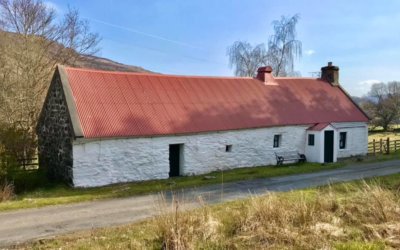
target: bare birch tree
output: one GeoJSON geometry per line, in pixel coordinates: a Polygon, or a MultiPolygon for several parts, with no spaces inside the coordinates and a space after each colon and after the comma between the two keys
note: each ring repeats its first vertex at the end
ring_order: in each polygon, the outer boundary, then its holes
{"type": "Polygon", "coordinates": [[[250,43],[246,42],[238,41],[231,46],[227,49],[227,53],[229,56],[229,63],[231,67],[234,67],[235,75],[238,76],[246,76],[251,77],[255,76],[258,68],[265,65],[267,61],[267,52],[264,44],[260,44],[253,47],[250,43]]]}
{"type": "Polygon", "coordinates": [[[257,68],[260,66],[270,65],[273,69],[273,74],[276,76],[286,76],[299,75],[299,73],[294,71],[294,60],[302,57],[302,42],[296,39],[296,26],[299,19],[299,14],[289,18],[282,15],[281,20],[277,20],[272,23],[274,28],[274,34],[269,38],[268,45],[268,49],[266,49],[264,44],[260,44],[253,47],[250,43],[241,41],[235,42],[232,46],[228,47],[227,52],[230,66],[234,68],[235,75],[240,76],[252,76],[256,75],[257,68]]]}

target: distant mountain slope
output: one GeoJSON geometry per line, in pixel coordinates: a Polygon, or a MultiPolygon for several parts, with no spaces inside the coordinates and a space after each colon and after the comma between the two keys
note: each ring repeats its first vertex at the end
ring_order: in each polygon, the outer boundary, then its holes
{"type": "MultiPolygon", "coordinates": [[[[116,62],[112,60],[105,58],[96,56],[80,55],[74,60],[73,65],[66,64],[66,65],[74,67],[96,69],[100,70],[113,71],[137,72],[150,73],[156,73],[149,70],[147,70],[141,67],[137,66],[128,65],[116,62]]],[[[9,44],[14,43],[18,43],[21,35],[11,32],[3,31],[0,26],[0,43],[7,43],[9,44]]],[[[54,44],[48,51],[50,57],[53,50],[57,50],[61,45],[54,44]]]]}
{"type": "Polygon", "coordinates": [[[116,62],[106,58],[94,56],[85,56],[75,62],[75,67],[86,68],[96,69],[100,70],[115,71],[136,72],[151,73],[155,73],[153,72],[145,69],[141,67],[137,66],[128,65],[116,62]]]}

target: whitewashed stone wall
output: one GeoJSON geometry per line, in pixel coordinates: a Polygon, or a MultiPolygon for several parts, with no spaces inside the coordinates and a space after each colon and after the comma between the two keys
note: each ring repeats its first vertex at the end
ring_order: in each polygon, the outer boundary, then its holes
{"type": "Polygon", "coordinates": [[[156,139],[148,138],[142,138],[138,139],[126,139],[104,140],[91,141],[87,142],[83,141],[76,141],[73,147],[73,185],[77,187],[85,187],[102,186],[108,184],[138,180],[163,179],[168,178],[169,174],[169,149],[168,144],[162,143],[156,139]]]}
{"type": "Polygon", "coordinates": [[[323,141],[323,136],[321,132],[319,131],[307,131],[307,139],[305,148],[305,152],[307,159],[307,161],[312,162],[323,162],[323,146],[324,148],[323,141]],[[314,145],[308,145],[308,135],[313,133],[314,137],[314,145]]]}
{"type": "Polygon", "coordinates": [[[183,174],[188,175],[205,173],[221,169],[228,169],[244,167],[248,167],[266,165],[276,165],[276,158],[274,152],[294,150],[304,153],[305,137],[305,132],[307,126],[289,126],[285,127],[281,127],[247,130],[216,133],[193,137],[186,137],[186,142],[184,148],[184,165],[183,174]],[[273,138],[275,134],[281,134],[281,144],[279,148],[273,148],[273,138]],[[225,152],[225,145],[232,145],[232,152],[225,152]]]}
{"type": "MultiPolygon", "coordinates": [[[[279,127],[207,133],[181,136],[169,136],[149,138],[141,138],[94,140],[79,139],[74,142],[73,149],[73,185],[79,187],[101,186],[114,183],[155,179],[165,179],[169,177],[169,144],[184,144],[181,159],[181,175],[192,175],[206,173],[222,169],[228,169],[266,165],[276,165],[276,160],[274,152],[296,150],[300,153],[305,153],[306,142],[306,131],[309,126],[284,126],[279,127]],[[281,135],[281,146],[273,149],[273,137],[276,133],[281,135]],[[232,152],[225,152],[226,145],[232,145],[232,152]]],[[[366,154],[367,142],[366,124],[362,123],[352,127],[335,124],[339,131],[348,131],[347,139],[348,147],[337,154],[339,158],[359,154],[366,154]]]]}
{"type": "MultiPolygon", "coordinates": [[[[359,155],[366,155],[368,152],[368,128],[367,123],[334,123],[332,124],[337,130],[337,132],[335,140],[339,141],[339,136],[340,132],[347,132],[347,140],[345,149],[338,149],[338,153],[336,157],[341,158],[359,155]]],[[[339,143],[337,145],[339,148],[339,143]]]]}
{"type": "Polygon", "coordinates": [[[205,173],[221,169],[230,169],[234,168],[276,164],[275,151],[297,150],[304,154],[305,138],[307,126],[286,126],[280,127],[219,132],[180,136],[169,136],[149,138],[114,139],[93,141],[82,139],[76,140],[73,146],[73,180],[74,186],[81,187],[99,186],[121,182],[156,179],[164,179],[169,177],[169,144],[175,144],[180,143],[184,144],[181,171],[181,175],[191,175],[205,173]],[[281,146],[273,149],[273,138],[274,134],[282,134],[281,146]],[[225,152],[225,145],[232,145],[232,152],[225,152]]]}
{"type": "Polygon", "coordinates": [[[306,145],[306,149],[305,150],[308,161],[324,163],[324,132],[327,130],[334,130],[334,162],[338,158],[342,158],[360,155],[366,155],[368,151],[368,128],[366,123],[359,123],[333,123],[327,127],[320,131],[308,131],[307,134],[315,134],[315,146],[310,146],[306,145]],[[339,149],[339,142],[340,132],[347,132],[346,149],[339,149]]]}

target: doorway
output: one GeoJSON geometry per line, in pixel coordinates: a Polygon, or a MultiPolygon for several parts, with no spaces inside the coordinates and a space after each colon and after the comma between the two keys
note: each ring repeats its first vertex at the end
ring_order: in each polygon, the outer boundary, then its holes
{"type": "Polygon", "coordinates": [[[180,176],[181,158],[181,152],[183,145],[184,144],[170,144],[169,147],[169,160],[170,168],[169,177],[171,177],[180,176]]]}
{"type": "Polygon", "coordinates": [[[334,161],[334,131],[330,130],[326,130],[324,136],[324,162],[328,163],[334,161]]]}

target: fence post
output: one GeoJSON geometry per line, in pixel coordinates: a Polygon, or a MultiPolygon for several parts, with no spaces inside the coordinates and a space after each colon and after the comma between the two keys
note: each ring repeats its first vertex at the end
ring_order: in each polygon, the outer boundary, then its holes
{"type": "Polygon", "coordinates": [[[374,138],[373,141],[373,154],[376,155],[376,145],[375,147],[376,142],[374,138]]]}
{"type": "Polygon", "coordinates": [[[396,153],[397,149],[397,140],[394,140],[394,150],[396,153]]]}
{"type": "Polygon", "coordinates": [[[391,138],[387,137],[387,151],[386,149],[387,152],[385,153],[389,154],[390,152],[390,139],[391,138]]]}
{"type": "Polygon", "coordinates": [[[381,137],[379,142],[380,146],[379,144],[379,151],[381,155],[382,153],[382,149],[383,141],[381,137]]]}

